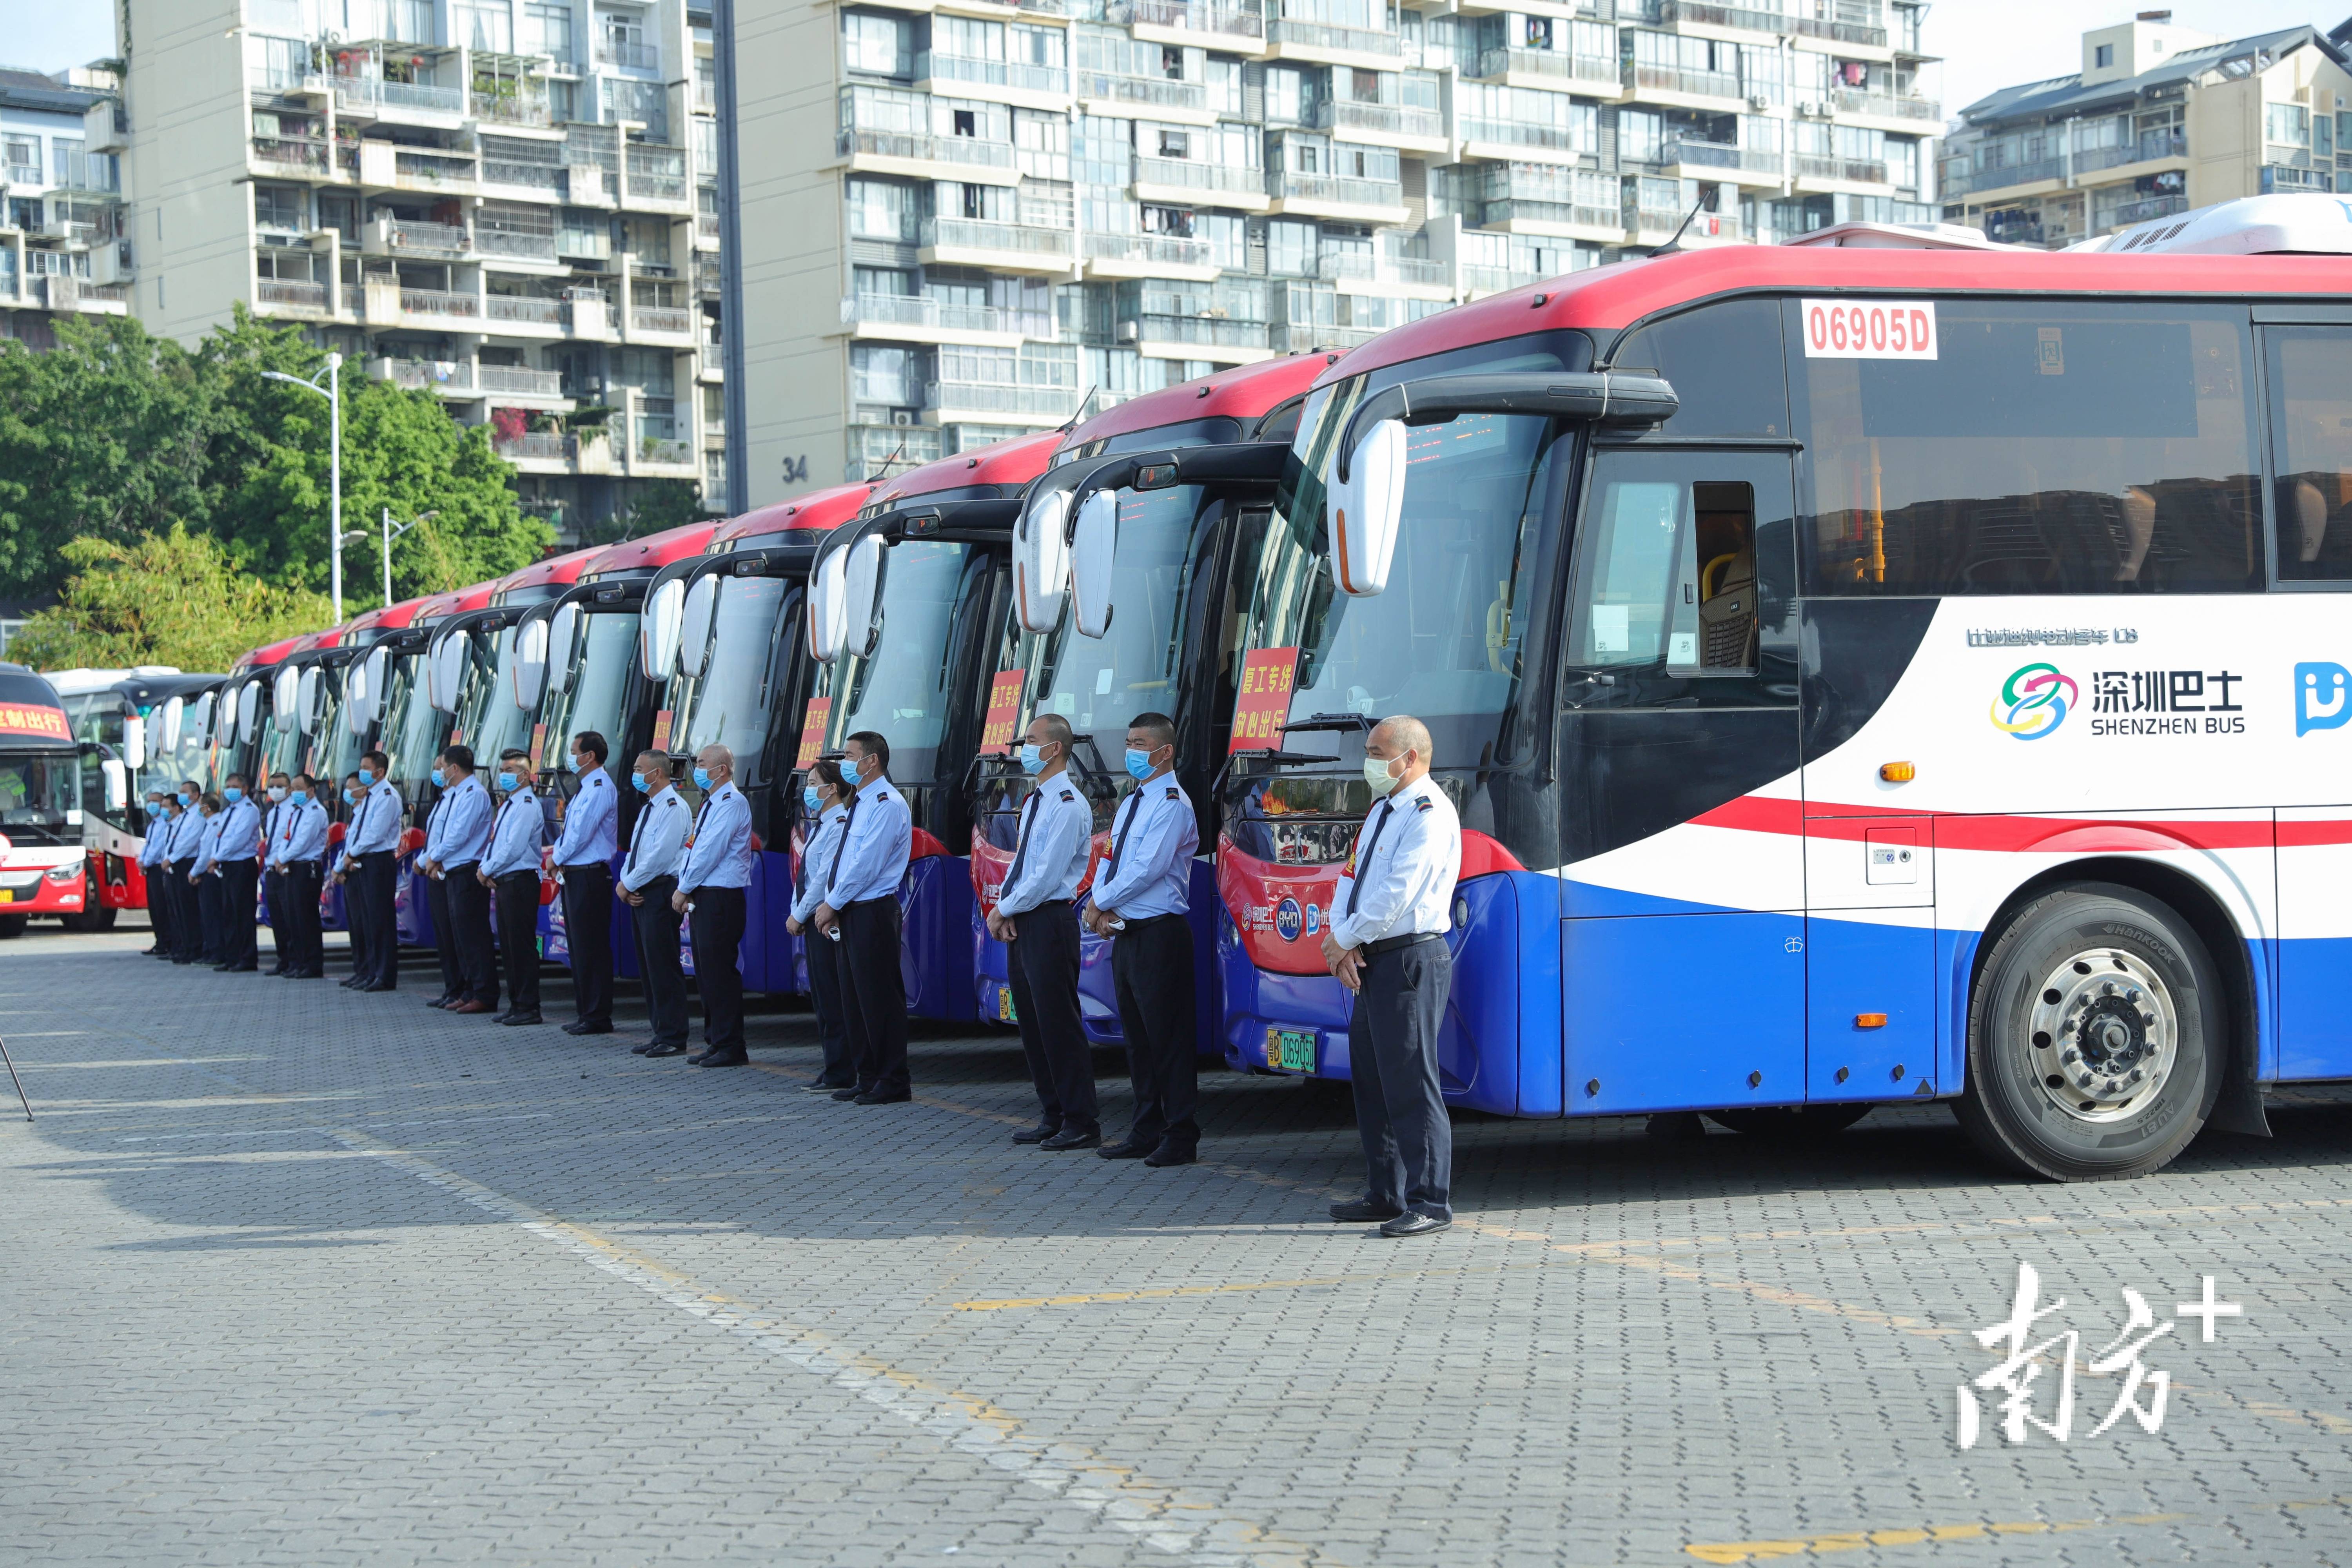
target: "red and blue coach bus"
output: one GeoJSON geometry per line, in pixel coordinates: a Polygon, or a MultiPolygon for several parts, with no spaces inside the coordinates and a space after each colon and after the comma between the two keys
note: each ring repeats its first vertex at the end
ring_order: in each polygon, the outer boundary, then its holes
{"type": "MultiPolygon", "coordinates": [[[[1307,404],[1243,605],[1250,750],[1237,752],[1220,800],[1227,1039],[1244,1065],[1344,1078],[1349,1005],[1315,949],[1368,799],[1358,770],[1364,728],[1391,712],[1419,715],[1466,831],[1440,1069],[1454,1103],[1529,1117],[1702,1110],[1733,1126],[1848,1122],[1875,1102],[1947,1098],[1989,1152],[2048,1177],[2095,1179],[2158,1168],[2204,1125],[2262,1131],[2264,1083],[2352,1075],[2352,1029],[2327,1003],[2352,941],[2342,889],[2352,829],[2338,778],[2352,743],[2352,670],[2338,625],[2352,580],[2352,260],[2338,255],[2169,255],[2159,234],[2095,253],[1735,247],[1626,262],[1481,301],[1386,333],[1325,371],[1307,404]]],[[[2304,249],[2352,249],[2342,211],[2304,249]]]]}
{"type": "Polygon", "coordinates": [[[34,916],[60,918],[72,929],[80,929],[88,902],[80,755],[63,705],[49,683],[22,665],[0,662],[0,940],[20,937],[34,916]]]}
{"type": "MultiPolygon", "coordinates": [[[[1286,453],[1307,388],[1334,355],[1310,354],[1272,360],[1137,396],[1079,425],[1063,441],[1051,469],[1032,486],[1014,540],[1017,574],[1036,591],[1016,595],[999,642],[972,803],[973,942],[979,1008],[982,1018],[1013,1022],[1007,947],[988,935],[984,921],[1011,867],[1022,806],[1032,787],[1009,757],[1028,718],[1051,710],[1070,721],[1084,749],[1082,782],[1095,808],[1097,854],[1103,853],[1119,804],[1135,786],[1120,766],[1128,724],[1138,712],[1162,710],[1177,722],[1177,778],[1204,815],[1191,889],[1202,1050],[1223,1050],[1214,966],[1216,919],[1213,782],[1226,752],[1239,650],[1224,635],[1238,539],[1263,524],[1273,485],[1173,485],[1140,490],[1127,488],[1137,468],[1168,459],[1177,449],[1276,444],[1286,453]],[[1117,493],[1116,543],[1108,564],[1128,610],[1107,627],[1081,626],[1069,603],[1064,536],[1090,493],[1117,493]]],[[[1080,1008],[1089,1038],[1109,1045],[1122,1040],[1107,940],[1081,932],[1080,1008]]]]}
{"type": "Polygon", "coordinates": [[[900,893],[908,1005],[911,1015],[961,1022],[975,1017],[971,868],[967,857],[948,848],[971,842],[968,768],[981,743],[990,674],[1010,602],[1010,531],[1026,486],[1046,468],[1064,433],[1045,430],[926,464],[881,483],[854,522],[835,530],[819,551],[809,597],[832,608],[808,617],[809,649],[824,672],[802,730],[823,732],[823,751],[837,751],[853,732],[882,733],[890,743],[890,774],[914,814],[913,855],[900,893]]]}
{"type": "MultiPolygon", "coordinates": [[[[702,556],[676,563],[651,587],[642,647],[646,668],[667,670],[666,742],[691,799],[691,758],[707,745],[725,745],[735,757],[735,783],[751,807],[755,856],[740,961],[746,987],[768,993],[804,993],[807,988],[803,942],[785,931],[799,867],[801,806],[793,784],[806,701],[814,693],[817,668],[801,635],[807,580],[818,546],[832,530],[853,520],[873,492],[869,484],[850,484],[802,495],[734,518],[715,531],[702,556]]],[[[681,922],[681,954],[690,974],[693,956],[681,922]]]]}
{"type": "Polygon", "coordinates": [[[138,861],[149,824],[143,799],[149,788],[172,789],[202,767],[202,746],[181,740],[194,733],[181,722],[188,703],[220,684],[217,675],[186,674],[164,666],[126,669],[79,669],[51,672],[46,678],[63,703],[82,762],[83,841],[88,853],[88,885],[82,914],[64,918],[68,930],[110,930],[121,910],[148,908],[145,871],[138,861]]]}

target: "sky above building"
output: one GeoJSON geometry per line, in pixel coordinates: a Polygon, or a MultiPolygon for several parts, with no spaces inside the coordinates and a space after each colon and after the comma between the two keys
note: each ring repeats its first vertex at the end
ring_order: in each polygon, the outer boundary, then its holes
{"type": "Polygon", "coordinates": [[[113,54],[112,0],[0,0],[0,62],[49,73],[113,54]]]}

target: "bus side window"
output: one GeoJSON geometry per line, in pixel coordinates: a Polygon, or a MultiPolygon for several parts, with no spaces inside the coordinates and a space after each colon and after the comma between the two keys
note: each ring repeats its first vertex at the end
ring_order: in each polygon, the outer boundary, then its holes
{"type": "Polygon", "coordinates": [[[1696,556],[1701,563],[1696,591],[1696,657],[1678,661],[1672,655],[1684,649],[1670,646],[1669,671],[1706,674],[1750,674],[1755,670],[1758,621],[1755,542],[1755,505],[1752,487],[1747,483],[1701,482],[1692,485],[1696,556]]]}
{"type": "Polygon", "coordinates": [[[2270,384],[2271,438],[2276,479],[2277,574],[2282,581],[2343,581],[2352,578],[2352,330],[2332,326],[2273,326],[2263,329],[2265,366],[2270,384]]]}

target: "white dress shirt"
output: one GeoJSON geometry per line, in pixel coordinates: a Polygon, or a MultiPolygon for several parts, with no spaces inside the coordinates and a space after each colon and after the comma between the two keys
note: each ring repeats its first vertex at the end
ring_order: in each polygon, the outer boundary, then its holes
{"type": "Polygon", "coordinates": [[[171,828],[176,819],[169,818],[159,807],[149,807],[145,834],[138,858],[141,867],[151,868],[163,863],[167,858],[171,828]]]}
{"type": "Polygon", "coordinates": [[[319,863],[326,852],[329,819],[325,808],[309,796],[296,796],[280,805],[278,826],[271,837],[268,864],[278,867],[304,862],[319,863]]]}
{"type": "Polygon", "coordinates": [[[397,848],[402,830],[403,805],[397,787],[387,779],[365,787],[355,805],[346,836],[345,851],[347,856],[390,852],[397,848]]]}
{"type": "Polygon", "coordinates": [[[1110,838],[1110,856],[1097,879],[1090,897],[1097,907],[1129,919],[1146,919],[1188,911],[1191,866],[1198,847],[1198,817],[1171,771],[1139,784],[1114,816],[1110,838]]]}
{"type": "Polygon", "coordinates": [[[166,857],[169,861],[175,862],[191,859],[199,853],[203,833],[207,820],[195,806],[180,808],[178,816],[174,817],[166,857]]]}
{"type": "Polygon", "coordinates": [[[1442,934],[1451,930],[1451,905],[1461,861],[1461,832],[1455,807],[1433,778],[1425,777],[1396,790],[1373,807],[1360,833],[1348,871],[1336,885],[1329,931],[1339,947],[1349,949],[1392,936],[1442,934]]]}
{"type": "Polygon", "coordinates": [[[470,774],[436,801],[428,826],[438,831],[438,849],[428,850],[428,858],[446,871],[478,865],[489,849],[493,811],[489,795],[476,774],[470,774]]]}
{"type": "Polygon", "coordinates": [[[667,784],[641,808],[633,827],[631,850],[624,866],[620,883],[629,891],[638,892],[659,877],[676,877],[685,865],[685,843],[691,823],[691,814],[675,787],[667,784]]]}
{"type": "Polygon", "coordinates": [[[750,803],[730,780],[709,793],[697,815],[686,864],[679,875],[680,889],[689,893],[705,887],[742,889],[749,885],[753,860],[750,803]]]}
{"type": "Polygon", "coordinates": [[[512,790],[498,809],[490,848],[480,863],[480,872],[494,878],[527,871],[535,873],[540,869],[544,838],[544,822],[536,796],[528,787],[512,790]]]}
{"type": "Polygon", "coordinates": [[[202,875],[211,871],[220,858],[220,831],[225,823],[226,811],[206,816],[202,816],[203,826],[197,839],[194,873],[202,875]]]}
{"type": "Polygon", "coordinates": [[[598,766],[580,774],[576,792],[563,808],[562,821],[553,857],[555,866],[609,865],[617,848],[617,793],[604,767],[598,766]]]}
{"type": "Polygon", "coordinates": [[[261,851],[263,834],[259,811],[250,798],[227,804],[220,816],[215,857],[219,861],[237,861],[256,858],[261,851]]]}
{"type": "Polygon", "coordinates": [[[822,813],[816,830],[804,845],[802,857],[801,879],[791,910],[793,919],[805,924],[824,899],[824,888],[845,844],[848,804],[842,801],[822,813]]]}
{"type": "Polygon", "coordinates": [[[895,896],[912,853],[912,815],[902,795],[885,774],[858,785],[848,810],[842,852],[830,875],[822,900],[836,910],[876,899],[895,896]]]}
{"type": "Polygon", "coordinates": [[[1092,808],[1067,772],[1037,781],[1024,805],[1014,860],[998,897],[997,913],[1009,917],[1028,911],[1050,900],[1070,900],[1084,876],[1092,849],[1092,808]]]}

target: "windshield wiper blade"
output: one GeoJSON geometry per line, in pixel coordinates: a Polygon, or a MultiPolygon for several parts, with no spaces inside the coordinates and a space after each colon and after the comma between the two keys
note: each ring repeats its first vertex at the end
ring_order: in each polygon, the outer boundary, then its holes
{"type": "Polygon", "coordinates": [[[1291,721],[1278,727],[1285,732],[1331,731],[1358,731],[1369,734],[1377,725],[1368,715],[1354,712],[1316,713],[1306,720],[1291,721]]]}

